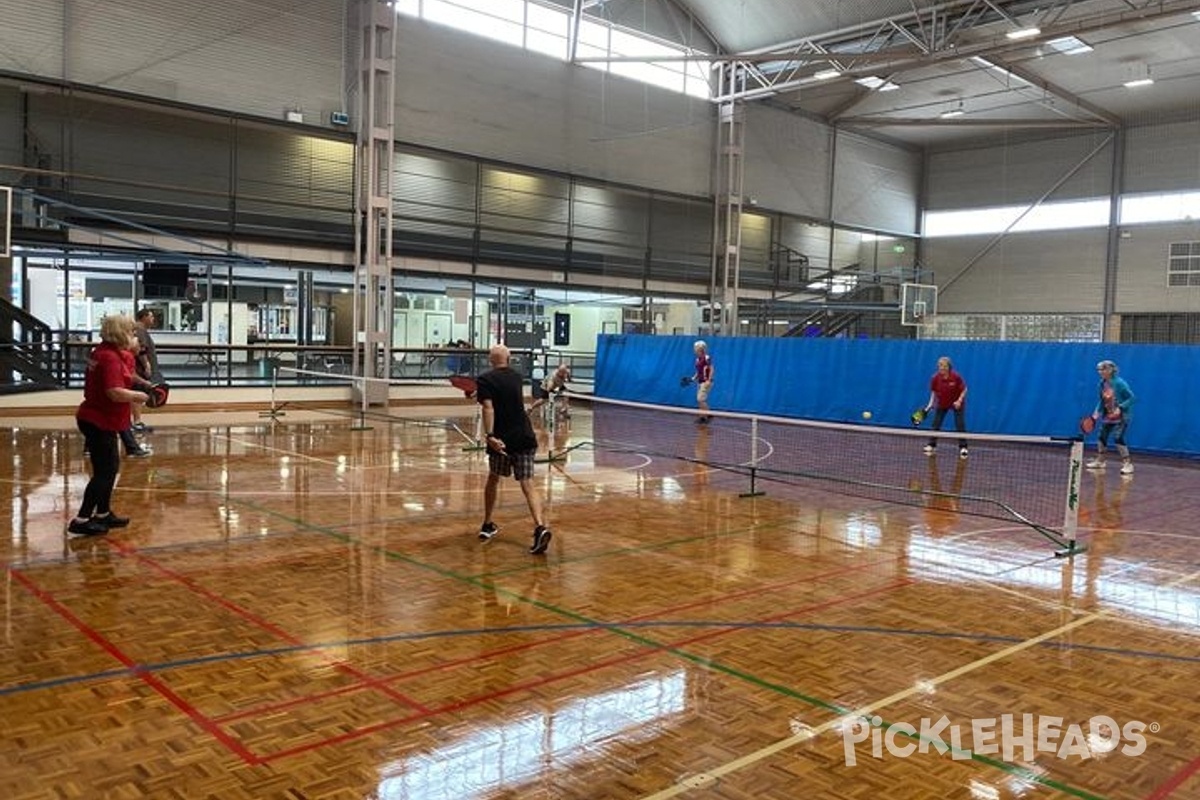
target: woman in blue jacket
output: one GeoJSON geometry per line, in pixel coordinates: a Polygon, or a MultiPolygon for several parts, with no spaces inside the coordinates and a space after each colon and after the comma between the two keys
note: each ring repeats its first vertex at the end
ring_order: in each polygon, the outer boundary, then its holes
{"type": "Polygon", "coordinates": [[[1111,359],[1098,362],[1096,369],[1100,375],[1098,404],[1092,414],[1092,419],[1100,421],[1097,456],[1086,464],[1089,469],[1102,470],[1106,467],[1106,453],[1110,436],[1115,435],[1116,449],[1122,460],[1120,475],[1133,475],[1134,469],[1125,437],[1131,418],[1131,411],[1135,396],[1128,383],[1117,375],[1118,367],[1111,359]]]}

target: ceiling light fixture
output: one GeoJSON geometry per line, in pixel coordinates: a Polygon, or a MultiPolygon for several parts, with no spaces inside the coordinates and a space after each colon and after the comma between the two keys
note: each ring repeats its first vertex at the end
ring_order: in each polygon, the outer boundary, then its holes
{"type": "Polygon", "coordinates": [[[1133,76],[1123,84],[1126,88],[1136,88],[1150,85],[1154,83],[1153,79],[1150,74],[1150,68],[1148,64],[1146,65],[1139,65],[1134,68],[1133,76]]]}
{"type": "Polygon", "coordinates": [[[1038,36],[1041,32],[1039,28],[1035,27],[1027,27],[1007,32],[1006,37],[1011,40],[1021,40],[1038,36]]]}
{"type": "Polygon", "coordinates": [[[944,112],[939,116],[943,119],[948,119],[956,117],[961,116],[965,113],[962,107],[950,110],[944,112]]]}
{"type": "Polygon", "coordinates": [[[893,91],[899,88],[897,84],[874,75],[869,75],[855,80],[856,83],[869,89],[881,92],[893,91]]]}
{"type": "Polygon", "coordinates": [[[842,74],[840,70],[833,68],[829,68],[817,72],[812,76],[818,80],[826,80],[838,77],[842,74]]]}
{"type": "Polygon", "coordinates": [[[1077,55],[1092,52],[1094,48],[1085,42],[1074,36],[1064,36],[1047,41],[1046,46],[1056,52],[1067,55],[1077,55]]]}

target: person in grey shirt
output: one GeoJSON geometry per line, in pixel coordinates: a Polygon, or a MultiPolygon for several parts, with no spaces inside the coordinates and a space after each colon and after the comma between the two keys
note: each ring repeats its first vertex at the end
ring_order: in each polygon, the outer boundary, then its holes
{"type": "MultiPolygon", "coordinates": [[[[136,312],[134,333],[138,346],[135,352],[135,370],[138,377],[151,384],[161,383],[162,379],[156,355],[155,345],[149,330],[157,325],[154,310],[144,307],[136,312]]],[[[129,454],[134,457],[146,457],[152,452],[149,446],[143,442],[138,443],[133,434],[146,434],[147,428],[141,419],[141,408],[135,407],[133,415],[133,424],[127,436],[122,436],[129,454]]]]}
{"type": "Polygon", "coordinates": [[[154,342],[149,330],[157,326],[154,312],[148,308],[142,308],[137,313],[135,318],[136,322],[135,333],[140,346],[140,350],[137,356],[137,368],[140,375],[153,383],[162,383],[162,378],[157,360],[154,342]]]}

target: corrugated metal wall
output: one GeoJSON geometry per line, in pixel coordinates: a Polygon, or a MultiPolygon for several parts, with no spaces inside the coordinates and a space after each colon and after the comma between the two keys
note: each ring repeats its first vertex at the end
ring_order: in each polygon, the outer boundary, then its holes
{"type": "Polygon", "coordinates": [[[5,53],[5,70],[281,120],[286,109],[301,108],[313,123],[328,118],[329,112],[345,108],[343,46],[345,5],[339,0],[261,0],[251,3],[240,0],[212,0],[184,5],[150,0],[40,0],[26,3],[6,3],[0,33],[0,52],[5,53]]]}
{"type": "Polygon", "coordinates": [[[814,219],[827,219],[829,215],[831,129],[826,125],[776,109],[750,104],[746,107],[745,168],[745,185],[747,195],[755,198],[759,206],[814,219]]]}
{"type": "Polygon", "coordinates": [[[400,141],[563,173],[586,175],[597,180],[652,187],[675,193],[702,195],[709,193],[715,119],[713,108],[704,101],[508,47],[481,38],[403,16],[398,19],[399,51],[396,73],[396,137],[400,141]]]}
{"type": "MultiPolygon", "coordinates": [[[[1007,235],[947,289],[938,294],[938,312],[1038,312],[1042,313],[1099,311],[1102,307],[1108,231],[1102,229],[1015,234],[1007,235]]],[[[939,285],[952,279],[971,263],[994,237],[985,236],[951,237],[926,240],[922,262],[935,272],[939,285]]]]}
{"type": "Polygon", "coordinates": [[[919,221],[918,201],[923,163],[920,154],[858,135],[839,132],[836,140],[833,205],[833,220],[838,224],[907,234],[916,232],[919,221]]]}
{"type": "Polygon", "coordinates": [[[1168,253],[1171,242],[1200,242],[1200,220],[1169,225],[1141,226],[1127,229],[1127,238],[1120,239],[1118,253],[1121,267],[1117,277],[1116,309],[1120,314],[1144,311],[1200,311],[1200,286],[1168,286],[1168,253]]]}
{"type": "MultiPolygon", "coordinates": [[[[23,165],[23,150],[21,97],[15,89],[0,86],[0,164],[23,165]]],[[[11,183],[17,181],[20,173],[8,173],[0,168],[0,183],[11,183]]]]}
{"type": "Polygon", "coordinates": [[[1124,191],[1132,193],[1166,191],[1196,191],[1200,189],[1200,118],[1160,125],[1129,128],[1126,138],[1126,151],[1124,175],[1124,191]]]}
{"type": "MultiPolygon", "coordinates": [[[[932,210],[976,208],[1031,204],[1077,166],[1079,170],[1046,200],[1106,199],[1112,190],[1113,139],[1105,132],[935,152],[928,157],[928,208],[932,210]]],[[[1108,228],[1007,234],[959,280],[939,297],[940,311],[1093,312],[1103,311],[1105,268],[1108,251],[1108,228]]],[[[1200,287],[1168,287],[1167,260],[1169,243],[1200,240],[1200,220],[1174,224],[1134,225],[1122,228],[1118,237],[1115,312],[1124,314],[1152,311],[1194,311],[1200,309],[1200,287]]],[[[1130,128],[1124,138],[1123,192],[1129,194],[1200,190],[1200,122],[1190,121],[1130,128]]],[[[936,272],[940,283],[957,274],[993,240],[994,235],[934,238],[923,243],[923,261],[936,272]]]]}
{"type": "Polygon", "coordinates": [[[1101,197],[1110,191],[1112,159],[1111,138],[1107,133],[1096,133],[1009,143],[1002,141],[987,145],[931,153],[927,159],[927,182],[924,210],[968,209],[1033,203],[1078,165],[1084,165],[1047,199],[1051,201],[1101,197]]]}

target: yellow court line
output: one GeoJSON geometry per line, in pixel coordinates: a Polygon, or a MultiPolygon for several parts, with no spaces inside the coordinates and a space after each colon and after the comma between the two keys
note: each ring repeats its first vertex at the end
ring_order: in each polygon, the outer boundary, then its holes
{"type": "Polygon", "coordinates": [[[1182,576],[1176,580],[1168,582],[1164,587],[1173,588],[1189,582],[1200,577],[1200,570],[1199,570],[1190,574],[1182,576]]]}
{"type": "Polygon", "coordinates": [[[779,741],[708,771],[690,776],[674,786],[646,797],[641,800],[665,800],[696,788],[709,787],[722,777],[751,765],[836,728],[851,720],[867,718],[879,710],[916,695],[928,692],[930,688],[944,683],[1090,623],[1104,616],[1104,612],[1094,612],[1027,640],[1023,641],[911,687],[832,719],[822,724],[779,741]]]}

